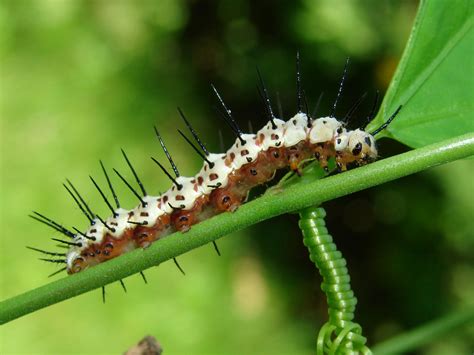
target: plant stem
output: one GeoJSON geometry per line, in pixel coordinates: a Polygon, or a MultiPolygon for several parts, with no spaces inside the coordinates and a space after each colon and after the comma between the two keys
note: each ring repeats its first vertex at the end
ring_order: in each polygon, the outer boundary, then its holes
{"type": "Polygon", "coordinates": [[[156,242],[145,250],[139,249],[93,267],[85,271],[59,280],[4,301],[0,303],[0,325],[40,309],[119,280],[151,267],[231,233],[270,218],[286,213],[295,211],[393,180],[451,161],[474,155],[474,132],[389,158],[340,174],[323,179],[307,182],[303,180],[277,193],[265,195],[246,204],[233,213],[226,213],[216,216],[196,225],[187,233],[177,233],[156,242]]]}
{"type": "Polygon", "coordinates": [[[417,348],[422,345],[430,342],[439,337],[439,335],[443,334],[456,328],[474,322],[474,307],[452,313],[431,322],[423,325],[411,331],[406,332],[401,335],[392,338],[373,347],[372,349],[375,355],[396,354],[405,353],[417,348]]]}

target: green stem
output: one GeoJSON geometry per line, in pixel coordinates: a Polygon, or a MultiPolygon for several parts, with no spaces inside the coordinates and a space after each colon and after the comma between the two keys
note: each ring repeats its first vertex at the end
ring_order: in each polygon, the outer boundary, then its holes
{"type": "Polygon", "coordinates": [[[307,207],[409,175],[443,163],[474,155],[474,132],[465,135],[392,157],[337,175],[307,183],[306,180],[288,187],[277,193],[265,195],[246,204],[234,213],[224,213],[196,225],[186,234],[177,233],[156,242],[145,250],[136,250],[77,274],[59,280],[4,301],[0,303],[0,325],[40,309],[119,280],[151,267],[231,233],[270,218],[286,213],[300,210],[307,207]]]}
{"type": "Polygon", "coordinates": [[[366,339],[362,334],[362,327],[353,321],[357,300],[352,289],[346,261],[337,247],[327,229],[324,218],[327,214],[323,208],[314,206],[300,211],[299,226],[302,232],[304,245],[308,248],[310,259],[315,265],[322,277],[321,290],[325,293],[327,301],[329,320],[320,330],[317,339],[316,355],[321,355],[325,353],[336,354],[351,351],[355,353],[372,354],[365,345],[366,339]]]}
{"type": "Polygon", "coordinates": [[[474,323],[474,307],[455,312],[436,320],[426,324],[418,328],[394,337],[373,347],[373,352],[377,355],[406,353],[436,339],[442,334],[461,326],[474,323]]]}

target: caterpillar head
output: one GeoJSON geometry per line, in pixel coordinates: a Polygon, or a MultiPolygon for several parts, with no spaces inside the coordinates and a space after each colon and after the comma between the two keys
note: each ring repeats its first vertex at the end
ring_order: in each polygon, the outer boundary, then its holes
{"type": "Polygon", "coordinates": [[[378,154],[374,137],[370,134],[360,129],[357,129],[348,133],[346,150],[359,161],[371,161],[376,159],[378,154]]]}
{"type": "Polygon", "coordinates": [[[374,137],[380,132],[388,127],[388,126],[398,114],[402,108],[401,104],[392,115],[379,127],[370,133],[365,132],[363,129],[357,129],[353,131],[346,131],[344,128],[335,138],[335,149],[338,155],[337,159],[338,161],[338,166],[342,167],[349,163],[356,162],[359,166],[376,159],[378,155],[376,144],[374,137]]]}

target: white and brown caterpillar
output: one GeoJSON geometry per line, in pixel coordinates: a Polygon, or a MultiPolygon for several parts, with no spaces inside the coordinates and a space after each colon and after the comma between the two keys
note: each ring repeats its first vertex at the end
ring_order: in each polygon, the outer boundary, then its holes
{"type": "MultiPolygon", "coordinates": [[[[71,238],[71,241],[62,241],[69,246],[67,253],[56,253],[30,248],[52,256],[62,256],[62,259],[42,259],[48,261],[67,264],[62,270],[73,274],[137,248],[145,248],[155,241],[177,231],[186,232],[195,224],[222,212],[234,211],[245,202],[251,189],[272,179],[277,170],[287,168],[299,173],[301,162],[311,159],[317,160],[322,168],[327,168],[329,158],[334,158],[338,171],[344,171],[350,166],[364,165],[376,159],[378,154],[374,135],[384,129],[398,113],[401,107],[380,127],[373,132],[367,133],[363,129],[347,130],[344,123],[331,116],[313,119],[303,112],[301,83],[299,69],[299,60],[297,56],[297,91],[298,111],[293,117],[286,121],[276,117],[273,112],[267,91],[259,73],[262,94],[269,120],[266,125],[254,134],[243,133],[214,86],[212,87],[222,107],[224,118],[236,135],[235,143],[223,154],[210,153],[201,141],[182,111],[178,109],[180,114],[202,152],[180,131],[179,132],[204,159],[203,167],[194,177],[181,177],[156,128],[155,132],[173,169],[175,177],[171,176],[157,159],[152,158],[173,182],[171,188],[159,196],[148,195],[124,151],[122,153],[140,188],[140,195],[119,172],[114,169],[118,176],[131,190],[141,203],[130,211],[122,208],[103,164],[101,165],[117,207],[112,206],[96,182],[90,177],[113,214],[104,220],[92,212],[70,181],[64,185],[90,222],[90,227],[84,232],[77,230],[73,232],[37,212],[32,217],[71,238]]],[[[338,93],[339,97],[344,79],[344,75],[338,93]]]]}

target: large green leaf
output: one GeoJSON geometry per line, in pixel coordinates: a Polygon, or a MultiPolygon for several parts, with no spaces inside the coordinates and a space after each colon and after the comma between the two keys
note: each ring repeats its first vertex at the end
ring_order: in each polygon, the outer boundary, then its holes
{"type": "Polygon", "coordinates": [[[381,135],[389,136],[412,147],[419,147],[465,133],[474,131],[474,32],[473,28],[474,18],[473,12],[474,2],[470,0],[428,0],[422,1],[408,42],[396,72],[377,116],[367,128],[369,132],[381,125],[396,109],[400,104],[404,107],[398,116],[381,135]]]}

